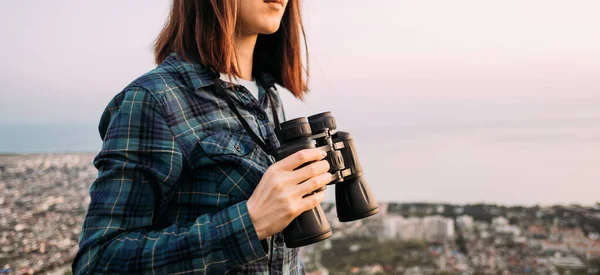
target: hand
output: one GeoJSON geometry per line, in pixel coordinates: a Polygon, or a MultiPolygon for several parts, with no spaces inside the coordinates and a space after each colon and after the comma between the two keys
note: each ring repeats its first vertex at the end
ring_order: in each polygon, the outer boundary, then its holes
{"type": "Polygon", "coordinates": [[[275,163],[268,168],[247,203],[249,214],[259,239],[262,240],[282,230],[295,218],[302,213],[318,206],[324,198],[323,190],[307,196],[331,182],[332,176],[328,171],[330,167],[327,160],[322,160],[327,154],[320,148],[301,150],[275,163]],[[316,161],[297,170],[303,163],[316,161]]]}

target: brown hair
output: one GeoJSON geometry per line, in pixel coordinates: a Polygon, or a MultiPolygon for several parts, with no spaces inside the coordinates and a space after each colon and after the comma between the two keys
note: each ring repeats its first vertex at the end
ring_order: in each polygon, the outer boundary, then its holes
{"type": "MultiPolygon", "coordinates": [[[[197,62],[223,73],[240,76],[235,65],[235,51],[233,43],[236,28],[237,0],[173,0],[170,15],[164,27],[154,43],[154,50],[155,62],[160,65],[170,53],[175,52],[187,61],[197,62]]],[[[259,35],[254,51],[253,72],[265,72],[271,74],[279,84],[291,91],[295,97],[302,99],[308,90],[305,78],[308,77],[308,65],[303,66],[301,53],[302,39],[306,50],[306,39],[301,17],[299,0],[289,0],[279,28],[275,33],[268,35],[259,35]]],[[[308,53],[305,60],[308,62],[308,53]]]]}

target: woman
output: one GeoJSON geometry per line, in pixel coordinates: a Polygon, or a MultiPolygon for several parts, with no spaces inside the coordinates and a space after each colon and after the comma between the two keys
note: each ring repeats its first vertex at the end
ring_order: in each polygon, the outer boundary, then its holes
{"type": "MultiPolygon", "coordinates": [[[[268,73],[282,86],[301,99],[307,90],[300,53],[302,29],[298,0],[174,0],[170,17],[155,44],[155,56],[158,67],[135,80],[114,97],[104,111],[99,126],[103,147],[93,162],[99,172],[90,189],[91,200],[82,230],[79,250],[73,264],[73,273],[128,273],[177,274],[198,273],[221,274],[225,273],[284,274],[303,273],[297,250],[285,247],[281,232],[295,217],[319,204],[323,198],[323,192],[302,198],[330,182],[329,165],[320,149],[303,150],[277,162],[254,141],[226,100],[227,94],[249,127],[271,150],[279,145],[274,133],[274,116],[267,91],[255,82],[254,76],[268,73]],[[301,165],[308,162],[313,163],[296,170],[301,165]]],[[[279,96],[274,94],[273,105],[279,114],[283,113],[279,96]]]]}

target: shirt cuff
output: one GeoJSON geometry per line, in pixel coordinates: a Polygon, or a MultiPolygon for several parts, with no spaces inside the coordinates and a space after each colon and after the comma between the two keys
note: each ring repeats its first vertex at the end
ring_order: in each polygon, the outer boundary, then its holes
{"type": "Polygon", "coordinates": [[[222,247],[225,253],[235,266],[246,264],[257,260],[267,256],[267,253],[258,237],[248,211],[247,206],[247,201],[243,201],[229,207],[213,216],[214,222],[218,225],[217,230],[222,247]]]}

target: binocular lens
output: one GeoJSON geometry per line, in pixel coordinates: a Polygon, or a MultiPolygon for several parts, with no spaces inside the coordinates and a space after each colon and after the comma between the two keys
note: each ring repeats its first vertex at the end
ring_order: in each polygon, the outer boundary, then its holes
{"type": "Polygon", "coordinates": [[[291,248],[304,246],[324,240],[332,236],[332,230],[321,207],[319,206],[301,214],[286,227],[283,232],[286,246],[291,248]]]}
{"type": "Polygon", "coordinates": [[[359,177],[350,180],[346,180],[342,183],[336,184],[336,205],[339,222],[349,222],[365,218],[378,213],[379,211],[378,205],[367,184],[367,183],[363,177],[359,177]]]}

